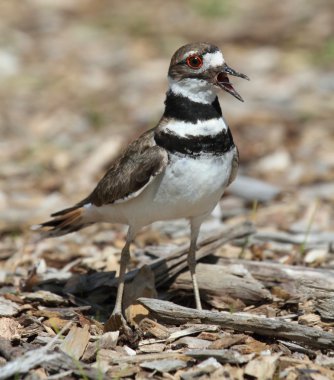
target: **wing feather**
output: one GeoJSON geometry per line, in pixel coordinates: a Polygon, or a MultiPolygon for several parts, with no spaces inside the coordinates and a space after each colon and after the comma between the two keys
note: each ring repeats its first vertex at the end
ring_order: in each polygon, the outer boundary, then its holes
{"type": "Polygon", "coordinates": [[[164,170],[168,162],[168,154],[164,149],[156,145],[154,138],[154,130],[150,130],[142,135],[141,137],[130,144],[121,157],[118,158],[100,181],[92,193],[79,204],[90,203],[99,206],[127,200],[139,195],[152,180],[156,176],[164,170]]]}

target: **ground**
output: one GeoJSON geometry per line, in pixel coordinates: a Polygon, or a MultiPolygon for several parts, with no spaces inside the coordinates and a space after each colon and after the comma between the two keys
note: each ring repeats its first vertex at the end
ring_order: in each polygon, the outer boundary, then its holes
{"type": "Polygon", "coordinates": [[[3,367],[0,378],[42,379],[47,378],[145,378],[191,379],[195,378],[334,379],[333,335],[334,317],[334,123],[334,6],[332,1],[307,2],[302,0],[233,2],[228,0],[147,1],[37,0],[0,2],[0,286],[0,363],[3,367]],[[30,227],[47,219],[50,213],[72,205],[88,194],[106,169],[127,143],[157,122],[162,112],[167,83],[166,75],[171,55],[181,44],[205,40],[221,47],[229,66],[250,76],[250,82],[234,78],[233,83],[246,102],[242,103],[225,93],[220,94],[222,109],[240,152],[241,164],[238,177],[203,227],[198,271],[205,312],[201,315],[195,311],[185,259],[189,231],[186,222],[157,223],[143,230],[132,246],[131,266],[125,301],[131,333],[108,331],[107,321],[115,300],[117,270],[125,233],[123,226],[97,225],[63,238],[40,241],[30,227]]]}

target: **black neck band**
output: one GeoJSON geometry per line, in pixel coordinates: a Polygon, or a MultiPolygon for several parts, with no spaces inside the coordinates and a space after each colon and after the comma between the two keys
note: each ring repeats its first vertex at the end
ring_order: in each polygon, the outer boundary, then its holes
{"type": "Polygon", "coordinates": [[[164,118],[171,118],[183,121],[195,123],[202,120],[202,121],[221,117],[222,113],[217,96],[212,104],[208,104],[198,103],[193,101],[186,97],[180,95],[176,95],[169,89],[165,102],[164,118]]]}

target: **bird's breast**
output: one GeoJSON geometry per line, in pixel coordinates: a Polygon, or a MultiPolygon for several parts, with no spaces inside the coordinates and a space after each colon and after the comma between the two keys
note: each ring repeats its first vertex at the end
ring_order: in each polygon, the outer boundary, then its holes
{"type": "Polygon", "coordinates": [[[221,197],[230,177],[234,150],[232,150],[220,156],[210,155],[202,155],[196,158],[171,154],[169,164],[163,173],[155,179],[150,189],[147,189],[147,196],[151,198],[151,208],[152,218],[155,218],[154,212],[160,215],[159,219],[168,219],[192,217],[210,212],[214,207],[221,197]]]}

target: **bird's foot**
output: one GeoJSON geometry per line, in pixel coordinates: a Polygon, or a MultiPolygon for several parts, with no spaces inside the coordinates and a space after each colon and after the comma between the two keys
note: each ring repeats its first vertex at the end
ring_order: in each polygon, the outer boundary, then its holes
{"type": "Polygon", "coordinates": [[[112,331],[119,331],[121,336],[121,334],[123,334],[128,337],[131,337],[133,334],[132,330],[124,317],[121,312],[113,312],[105,324],[104,329],[105,332],[112,331]]]}

